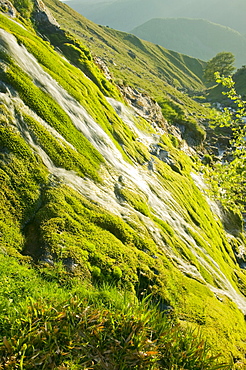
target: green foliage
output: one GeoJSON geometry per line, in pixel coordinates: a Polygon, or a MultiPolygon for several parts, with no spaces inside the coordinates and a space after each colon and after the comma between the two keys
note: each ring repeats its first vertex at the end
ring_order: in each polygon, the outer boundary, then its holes
{"type": "Polygon", "coordinates": [[[235,88],[239,96],[240,94],[242,98],[243,99],[245,100],[246,93],[245,88],[246,66],[244,65],[236,71],[233,76],[233,80],[235,83],[235,88]]]}
{"type": "Polygon", "coordinates": [[[216,112],[211,121],[212,127],[230,127],[233,135],[231,142],[233,160],[222,163],[214,164],[214,169],[212,170],[206,169],[211,179],[210,182],[214,192],[224,206],[234,210],[236,206],[242,211],[245,205],[245,193],[246,189],[245,176],[246,172],[245,161],[246,146],[245,148],[246,125],[243,119],[245,115],[246,107],[246,103],[237,93],[234,86],[235,84],[231,77],[220,76],[219,73],[215,73],[216,81],[228,89],[222,93],[229,98],[234,109],[225,108],[223,112],[216,112]]]}
{"type": "Polygon", "coordinates": [[[12,0],[12,2],[14,6],[18,11],[21,15],[22,17],[28,19],[30,16],[33,10],[34,6],[34,4],[32,0],[12,0]]]}
{"type": "Polygon", "coordinates": [[[199,334],[193,331],[181,329],[174,321],[147,304],[138,306],[125,305],[119,310],[108,310],[91,307],[85,299],[81,300],[76,296],[63,302],[61,300],[52,306],[43,300],[26,300],[25,304],[14,312],[10,310],[6,312],[10,315],[1,317],[1,331],[2,337],[0,349],[1,365],[8,368],[32,369],[38,367],[42,369],[79,369],[83,368],[100,369],[117,369],[126,370],[130,368],[142,369],[180,369],[184,367],[188,370],[200,370],[231,369],[230,365],[223,364],[219,356],[211,356],[209,346],[202,340],[199,334]]]}
{"type": "Polygon", "coordinates": [[[208,62],[204,70],[204,78],[209,81],[214,81],[216,80],[215,73],[218,72],[223,76],[225,77],[231,75],[232,73],[235,69],[235,67],[233,66],[235,59],[234,55],[230,52],[220,52],[214,57],[210,60],[208,62]]]}

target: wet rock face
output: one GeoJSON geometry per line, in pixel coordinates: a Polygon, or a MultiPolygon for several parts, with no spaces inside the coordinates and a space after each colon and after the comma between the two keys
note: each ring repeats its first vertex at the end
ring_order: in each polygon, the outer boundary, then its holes
{"type": "Polygon", "coordinates": [[[180,170],[178,166],[175,162],[170,156],[169,152],[163,149],[159,146],[157,145],[153,145],[152,148],[151,154],[156,156],[157,157],[162,161],[167,164],[175,171],[179,173],[180,173],[180,170]]]}
{"type": "Polygon", "coordinates": [[[231,146],[230,141],[232,138],[232,133],[231,129],[227,127],[223,127],[217,128],[216,132],[213,128],[208,127],[206,128],[207,136],[205,143],[205,146],[209,153],[209,154],[219,158],[222,159],[230,160],[228,156],[230,156],[231,152],[231,146]]]}
{"type": "Polygon", "coordinates": [[[168,124],[164,117],[163,117],[161,109],[157,103],[146,94],[142,93],[137,90],[132,88],[129,86],[119,86],[120,89],[127,103],[135,110],[136,114],[145,119],[149,122],[154,123],[158,126],[163,128],[167,128],[168,124]]]}
{"type": "Polygon", "coordinates": [[[0,11],[6,14],[12,18],[15,18],[16,16],[16,10],[10,1],[6,0],[0,0],[0,11]]]}

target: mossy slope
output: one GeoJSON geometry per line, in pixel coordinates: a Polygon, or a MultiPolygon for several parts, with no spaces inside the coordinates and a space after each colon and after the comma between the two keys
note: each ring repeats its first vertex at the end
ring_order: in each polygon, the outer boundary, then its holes
{"type": "MultiPolygon", "coordinates": [[[[56,296],[59,289],[67,300],[70,287],[73,294],[86,295],[80,286],[84,282],[86,289],[98,291],[105,283],[126,292],[129,301],[141,300],[144,295],[150,294],[153,302],[162,307],[173,306],[178,319],[184,322],[184,326],[204,327],[204,334],[215,349],[221,351],[228,362],[232,354],[237,361],[243,361],[246,349],[244,340],[245,324],[243,314],[232,300],[222,291],[227,289],[223,284],[226,280],[236,296],[245,291],[244,279],[240,278],[240,286],[237,285],[239,276],[244,276],[218,217],[214,216],[203,194],[199,191],[190,174],[195,168],[195,162],[178,149],[166,135],[159,136],[158,146],[168,152],[172,159],[173,167],[150,154],[147,147],[137,140],[137,136],[120,118],[106,100],[104,94],[120,99],[117,89],[112,83],[103,84],[104,76],[94,65],[91,56],[75,38],[68,47],[74,49],[79,60],[73,66],[47,42],[38,37],[29,23],[30,30],[22,28],[5,16],[0,15],[1,28],[12,34],[36,59],[45,72],[85,108],[98,125],[108,136],[119,154],[121,167],[115,167],[101,155],[101,143],[96,149],[76,126],[73,120],[39,80],[22,68],[13,54],[1,49],[1,87],[0,146],[1,216],[0,220],[1,256],[4,265],[6,260],[18,267],[16,260],[22,262],[20,285],[10,280],[12,302],[28,305],[22,293],[27,291],[31,280],[35,286],[49,280],[56,296]],[[127,168],[140,173],[147,186],[148,191],[127,174],[120,180],[121,168],[127,168]],[[68,182],[69,175],[79,181],[78,190],[68,182]],[[150,157],[154,161],[155,171],[148,169],[150,157]],[[95,201],[92,194],[95,188],[100,196],[95,201]],[[159,212],[153,199],[157,201],[163,211],[159,212]],[[42,263],[45,267],[36,268],[34,262],[42,263]],[[83,74],[91,70],[90,80],[83,74]],[[86,191],[81,184],[88,184],[86,191]],[[107,193],[108,203],[103,199],[107,193]],[[22,282],[26,274],[28,281],[22,282]]],[[[45,293],[38,288],[30,291],[31,298],[44,297],[45,293]]],[[[121,40],[127,35],[111,30],[103,30],[121,40]]],[[[1,329],[6,336],[6,317],[3,313],[1,329]]],[[[158,50],[156,46],[147,43],[144,48],[158,50]]],[[[189,71],[185,77],[188,85],[192,75],[189,71]]],[[[1,290],[4,301],[8,301],[5,292],[1,290]]],[[[106,292],[103,302],[110,301],[106,292]]],[[[3,345],[8,346],[8,339],[4,338],[3,345]]],[[[201,83],[195,78],[194,87],[201,83]]],[[[14,312],[10,304],[9,313],[14,312]]],[[[12,279],[5,274],[4,279],[12,279]]]]}

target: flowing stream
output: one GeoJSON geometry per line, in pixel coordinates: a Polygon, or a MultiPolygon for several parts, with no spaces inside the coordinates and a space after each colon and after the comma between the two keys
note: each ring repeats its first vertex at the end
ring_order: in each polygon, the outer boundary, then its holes
{"type": "MultiPolygon", "coordinates": [[[[119,180],[119,176],[125,179],[126,183],[131,185],[133,189],[140,189],[145,195],[151,208],[160,219],[169,223],[180,239],[189,247],[192,252],[217,282],[219,289],[207,284],[212,291],[228,296],[235,302],[242,311],[246,314],[246,299],[237,292],[220,269],[218,265],[195,241],[186,230],[192,226],[183,219],[184,209],[175,201],[170,193],[164,190],[155,173],[146,166],[139,166],[127,163],[123,158],[121,153],[109,137],[78,102],[65,91],[49,74],[45,72],[32,55],[28,52],[24,46],[18,44],[14,36],[3,30],[0,30],[0,44],[15,60],[19,65],[32,79],[35,84],[51,95],[69,116],[74,124],[103,156],[109,166],[104,169],[104,184],[100,185],[89,179],[82,179],[75,172],[56,167],[43,149],[34,142],[27,129],[19,122],[15,122],[22,135],[35,151],[39,154],[49,171],[60,178],[70,186],[78,191],[92,201],[120,216],[127,217],[134,212],[142,219],[155,241],[184,273],[199,280],[204,280],[196,267],[179,258],[163,241],[159,230],[149,218],[141,214],[128,205],[118,201],[114,193],[115,185],[122,186],[119,180]],[[211,264],[205,261],[204,255],[209,256],[211,264]]],[[[138,136],[141,141],[147,146],[156,143],[158,135],[147,135],[136,128],[130,112],[125,110],[124,106],[112,99],[107,99],[120,117],[138,136]]],[[[42,123],[60,142],[65,141],[63,137],[35,114],[17,97],[11,96],[10,92],[0,94],[1,101],[5,103],[8,108],[12,105],[20,110],[26,110],[42,123]]]]}

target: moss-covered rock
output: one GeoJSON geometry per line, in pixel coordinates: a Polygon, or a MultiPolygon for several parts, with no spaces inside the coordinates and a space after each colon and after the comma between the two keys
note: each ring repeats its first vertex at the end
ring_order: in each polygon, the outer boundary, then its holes
{"type": "MultiPolygon", "coordinates": [[[[0,262],[5,281],[0,287],[1,302],[6,307],[0,317],[0,329],[2,337],[6,337],[0,345],[5,363],[13,353],[17,364],[23,367],[29,353],[33,362],[35,349],[28,341],[32,332],[25,331],[28,344],[21,342],[20,331],[24,322],[19,317],[16,322],[12,303],[30,318],[29,324],[36,325],[35,312],[42,314],[52,306],[56,316],[62,300],[57,298],[61,294],[67,303],[70,295],[77,295],[95,309],[100,301],[100,310],[96,311],[96,317],[101,316],[103,306],[114,308],[122,305],[124,293],[128,303],[145,301],[146,294],[159,310],[167,306],[172,307],[181,337],[186,327],[200,329],[215,351],[221,351],[228,363],[231,356],[245,363],[245,332],[244,309],[246,280],[238,258],[240,243],[245,244],[243,236],[234,231],[241,220],[235,216],[228,221],[225,229],[220,219],[213,213],[204,193],[195,184],[191,174],[195,169],[195,162],[180,150],[183,139],[161,131],[162,127],[147,122],[140,116],[132,118],[132,127],[122,120],[108,102],[105,95],[122,101],[119,91],[97,68],[87,47],[68,32],[49,33],[49,42],[40,38],[30,24],[27,29],[0,14],[1,27],[8,33],[4,40],[1,52],[0,137],[0,262]],[[15,52],[20,43],[27,56],[26,62],[36,59],[35,66],[43,77],[49,75],[53,90],[19,60],[15,52]],[[169,161],[165,160],[144,143],[138,140],[137,130],[152,139],[156,148],[168,154],[169,161]],[[76,124],[69,105],[71,101],[86,112],[83,118],[84,130],[76,124]],[[44,311],[32,310],[25,295],[35,301],[46,296],[47,305],[44,311]],[[67,104],[62,106],[55,92],[59,90],[67,97],[67,104]],[[13,264],[7,274],[6,261],[13,264]],[[229,238],[226,231],[235,234],[229,238]],[[15,279],[13,268],[18,272],[15,279]],[[58,54],[54,46],[60,49],[58,54]]],[[[197,113],[201,106],[184,96],[174,88],[168,87],[176,104],[169,104],[169,99],[159,100],[162,110],[174,119],[179,118],[190,136],[198,143],[203,140],[204,130],[187,113],[191,108],[197,113]]],[[[165,53],[165,64],[168,53],[157,47],[117,32],[98,27],[97,32],[116,53],[121,50],[122,40],[135,48],[136,64],[142,58],[139,49],[152,55],[157,51],[160,59],[165,53]]],[[[57,363],[47,360],[46,365],[78,367],[79,358],[75,345],[77,332],[73,332],[72,337],[64,337],[59,351],[71,350],[67,364],[57,361],[57,350],[47,356],[55,356],[57,363]],[[67,340],[72,341],[67,348],[67,340]]],[[[95,338],[116,316],[119,323],[112,325],[121,336],[124,330],[124,314],[114,311],[109,321],[106,313],[103,324],[94,328],[95,338]]],[[[192,82],[196,88],[200,80],[187,70],[178,76],[178,60],[170,77],[177,79],[179,86],[192,82]]],[[[137,346],[139,357],[143,348],[153,361],[148,364],[149,369],[160,365],[160,355],[164,364],[164,346],[158,353],[151,353],[145,345],[137,346]]],[[[128,334],[124,343],[140,339],[145,329],[128,334]]],[[[74,304],[65,304],[56,319],[62,321],[74,304]]],[[[29,4],[22,3],[19,10],[22,15],[29,11],[29,4]]],[[[77,327],[77,317],[72,315],[69,329],[77,327]]],[[[130,81],[134,85],[142,80],[145,89],[144,75],[130,81]]],[[[48,328],[54,318],[48,315],[44,325],[48,328]]],[[[129,67],[133,68],[133,58],[129,58],[129,67]]],[[[141,318],[148,317],[146,308],[141,318]]],[[[41,337],[42,351],[46,345],[41,337]]],[[[50,351],[55,341],[51,338],[50,351]]],[[[178,56],[169,55],[172,61],[178,56]]],[[[170,338],[173,329],[168,328],[170,338]]],[[[109,340],[106,348],[112,348],[109,340]]]]}

